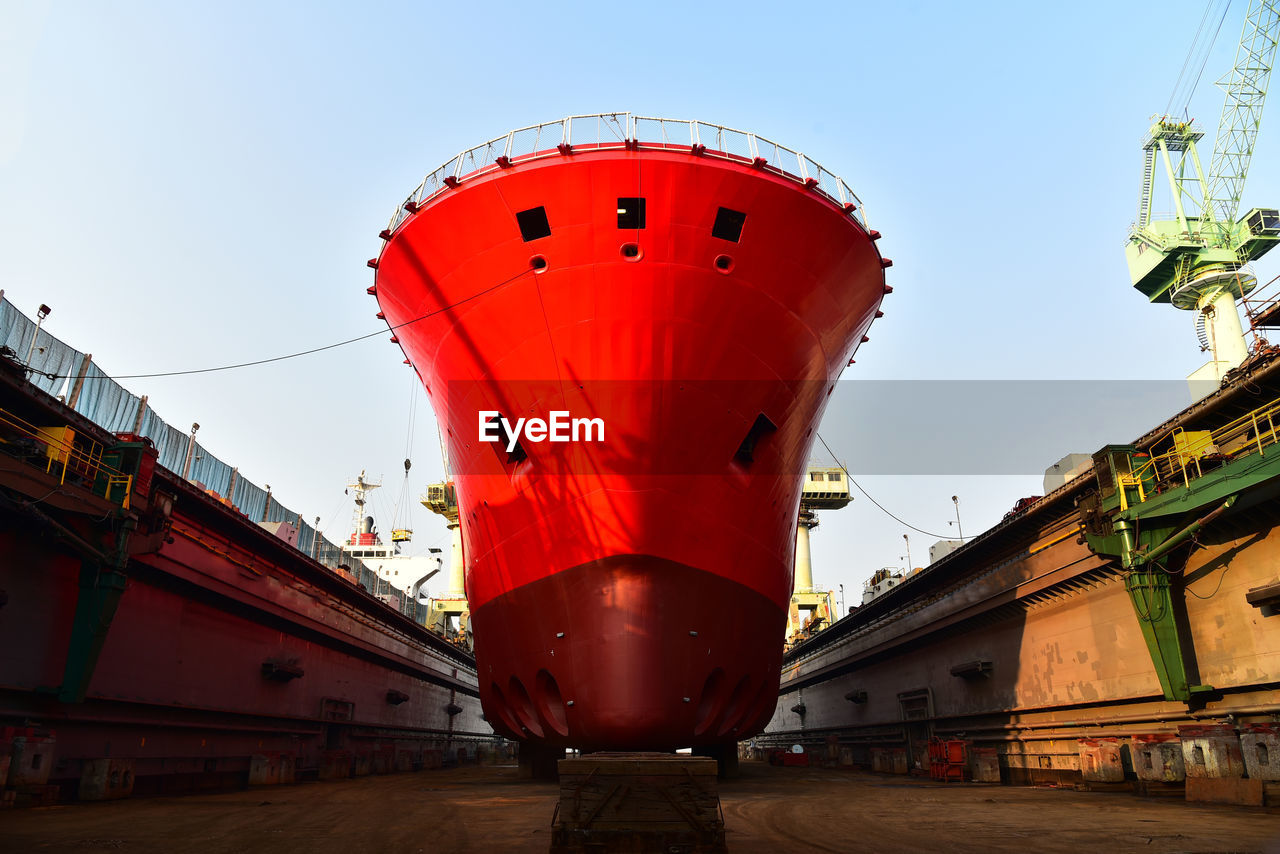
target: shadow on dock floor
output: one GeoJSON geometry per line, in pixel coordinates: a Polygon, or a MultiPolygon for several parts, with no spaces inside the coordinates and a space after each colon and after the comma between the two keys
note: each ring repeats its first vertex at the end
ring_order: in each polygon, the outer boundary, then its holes
{"type": "MultiPolygon", "coordinates": [[[[1129,793],[1102,793],[975,784],[936,784],[927,780],[834,770],[771,767],[760,763],[742,763],[740,777],[720,783],[731,854],[928,851],[967,852],[1280,852],[1280,812],[1274,809],[1193,805],[1167,798],[1142,798],[1129,793]]],[[[40,852],[166,852],[310,854],[465,852],[546,852],[558,789],[555,783],[518,781],[516,767],[473,767],[275,787],[217,794],[34,808],[0,813],[0,850],[40,852]]]]}

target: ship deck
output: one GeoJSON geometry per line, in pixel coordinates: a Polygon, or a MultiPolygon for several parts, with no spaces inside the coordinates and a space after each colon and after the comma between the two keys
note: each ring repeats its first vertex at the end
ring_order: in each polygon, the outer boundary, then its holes
{"type": "MultiPolygon", "coordinates": [[[[782,767],[744,761],[740,777],[720,783],[729,849],[736,854],[775,852],[916,851],[946,849],[954,852],[1199,851],[1273,851],[1280,838],[1273,811],[1257,808],[1186,804],[1174,800],[1062,788],[932,783],[925,779],[837,769],[782,767]]],[[[436,847],[453,852],[546,852],[558,784],[519,780],[515,766],[466,766],[453,769],[249,790],[180,798],[157,798],[0,812],[0,834],[14,850],[77,852],[100,849],[158,853],[194,847],[206,854],[262,851],[315,854],[358,850],[419,851],[436,847]]]]}

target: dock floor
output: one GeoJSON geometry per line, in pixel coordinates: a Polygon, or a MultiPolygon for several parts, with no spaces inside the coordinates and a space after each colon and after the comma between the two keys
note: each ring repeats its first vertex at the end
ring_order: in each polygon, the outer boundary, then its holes
{"type": "MultiPolygon", "coordinates": [[[[839,770],[779,767],[743,762],[741,777],[720,783],[731,854],[930,851],[967,852],[1280,852],[1280,809],[1194,805],[1170,797],[1146,798],[1127,792],[1097,792],[975,784],[936,784],[927,780],[839,770]]],[[[0,850],[8,852],[165,852],[315,854],[450,852],[547,852],[558,787],[552,783],[519,781],[515,767],[473,767],[218,793],[10,810],[0,813],[0,850]]]]}

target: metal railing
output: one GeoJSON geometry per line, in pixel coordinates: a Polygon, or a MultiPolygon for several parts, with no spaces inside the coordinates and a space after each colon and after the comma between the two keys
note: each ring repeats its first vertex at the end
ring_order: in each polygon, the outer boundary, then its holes
{"type": "Polygon", "coordinates": [[[1173,429],[1151,446],[1153,450],[1167,448],[1151,455],[1147,460],[1119,478],[1122,511],[1133,503],[1139,503],[1165,489],[1188,485],[1205,473],[1207,464],[1212,468],[1254,453],[1265,455],[1266,448],[1279,442],[1280,400],[1275,400],[1211,431],[1186,431],[1180,427],[1173,429]],[[1132,490],[1135,501],[1129,500],[1126,490],[1132,490]]]}
{"type": "Polygon", "coordinates": [[[445,190],[479,176],[523,162],[584,151],[622,149],[692,151],[704,156],[749,164],[811,188],[847,210],[865,229],[867,225],[861,202],[845,181],[805,154],[755,134],[706,122],[639,116],[624,112],[572,116],[518,129],[460,153],[429,174],[395,210],[387,228],[391,233],[414,211],[445,190]]]}
{"type": "Polygon", "coordinates": [[[1258,286],[1251,292],[1243,295],[1240,304],[1249,323],[1249,331],[1255,339],[1255,347],[1258,338],[1262,337],[1259,332],[1259,321],[1272,314],[1275,308],[1280,302],[1280,276],[1276,276],[1264,284],[1258,286]]]}
{"type": "Polygon", "coordinates": [[[0,408],[0,448],[10,455],[33,463],[41,461],[46,472],[56,477],[60,486],[65,484],[69,476],[94,493],[121,505],[123,509],[129,509],[133,477],[108,465],[103,462],[104,449],[101,443],[83,436],[68,427],[38,427],[0,408]]]}

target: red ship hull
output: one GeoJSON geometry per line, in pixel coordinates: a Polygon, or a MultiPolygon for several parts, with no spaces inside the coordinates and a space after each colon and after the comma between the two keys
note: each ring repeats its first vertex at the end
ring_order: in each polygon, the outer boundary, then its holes
{"type": "Polygon", "coordinates": [[[870,233],[839,204],[795,179],[741,158],[628,146],[570,150],[470,176],[428,199],[390,233],[375,267],[379,306],[425,386],[445,432],[460,510],[482,704],[494,729],[516,738],[590,749],[671,749],[736,741],[761,730],[774,710],[791,580],[801,476],[828,393],[874,317],[885,290],[882,261],[870,233]],[[557,411],[601,420],[603,441],[539,442],[526,436],[513,455],[500,443],[480,441],[482,412],[547,419],[557,411]],[[736,236],[720,227],[721,207],[741,215],[736,236]],[[641,219],[622,220],[637,198],[645,200],[641,219]],[[539,207],[546,216],[532,227],[521,217],[539,207]]]}

